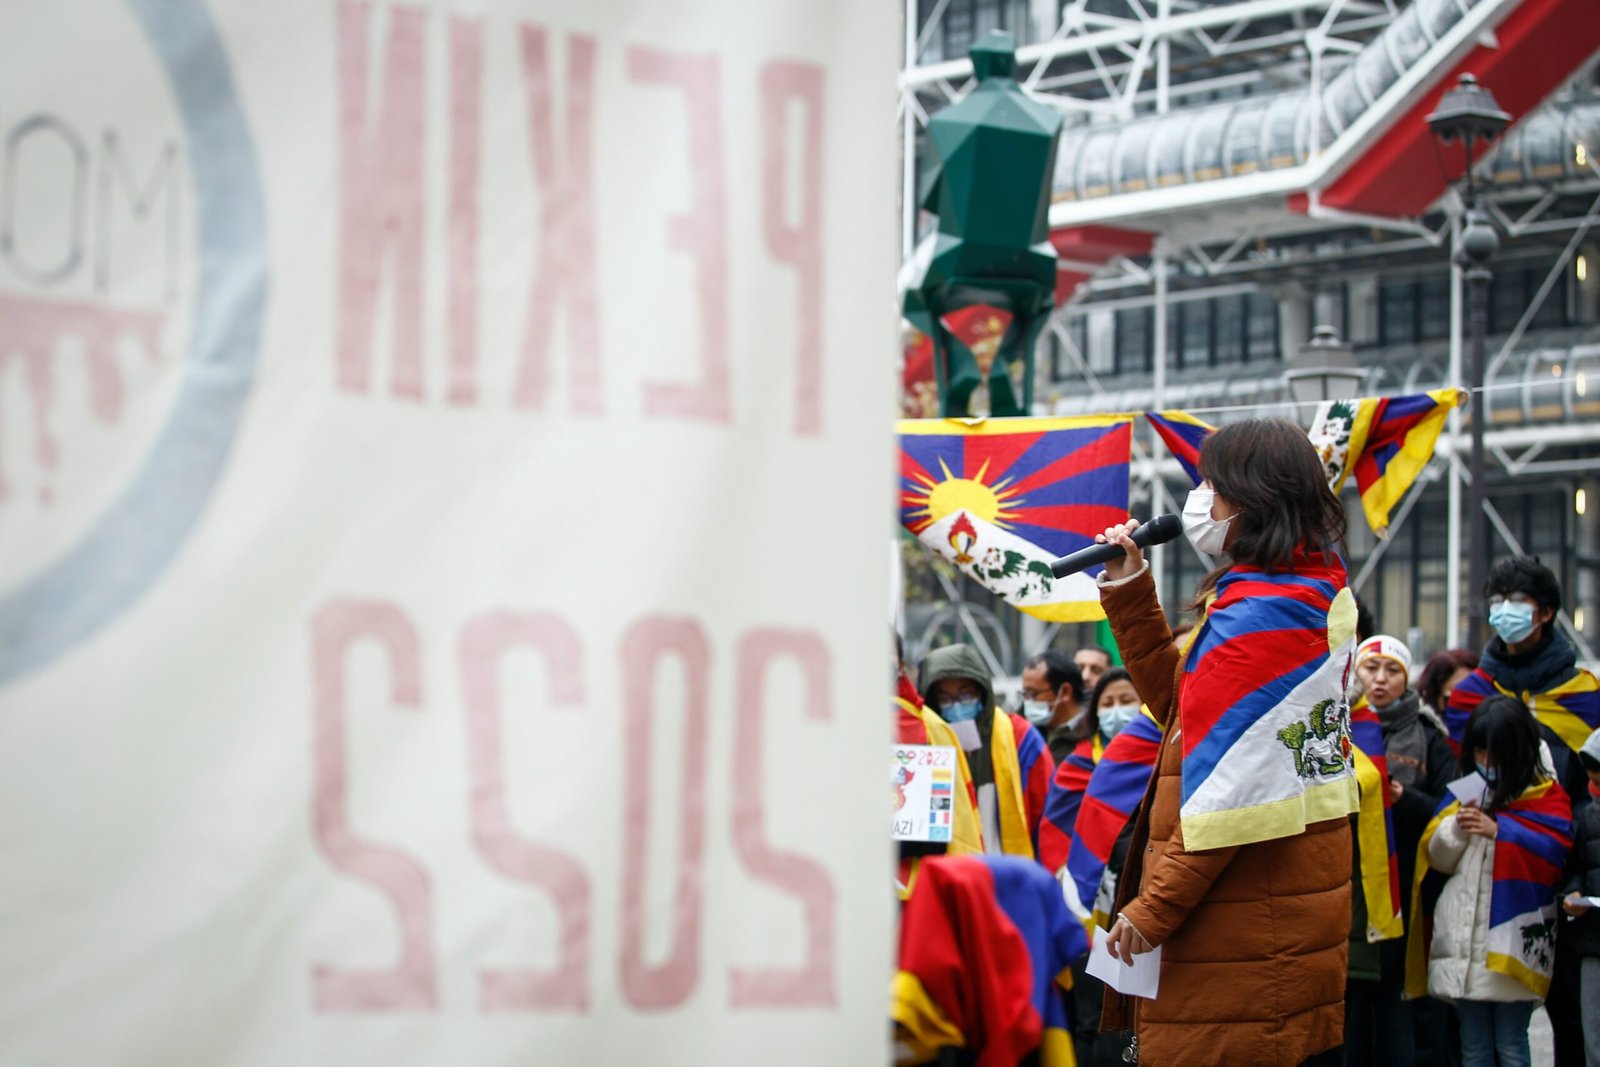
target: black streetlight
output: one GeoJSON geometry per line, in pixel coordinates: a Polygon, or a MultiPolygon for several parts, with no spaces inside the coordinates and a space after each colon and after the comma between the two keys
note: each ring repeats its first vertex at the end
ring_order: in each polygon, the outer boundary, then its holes
{"type": "MultiPolygon", "coordinates": [[[[1475,148],[1482,150],[1509,125],[1512,116],[1500,109],[1491,93],[1477,83],[1473,75],[1462,73],[1458,85],[1444,94],[1435,111],[1426,120],[1439,147],[1460,141],[1465,151],[1465,214],[1455,242],[1454,259],[1465,270],[1470,296],[1471,365],[1470,476],[1467,523],[1469,553],[1468,642],[1473,649],[1482,646],[1487,618],[1483,589],[1488,574],[1489,532],[1484,508],[1486,485],[1483,438],[1487,412],[1484,395],[1489,286],[1492,276],[1487,264],[1499,248],[1499,237],[1483,207],[1482,196],[1474,181],[1475,148]]],[[[1441,150],[1440,162],[1446,181],[1452,180],[1441,150]]]]}

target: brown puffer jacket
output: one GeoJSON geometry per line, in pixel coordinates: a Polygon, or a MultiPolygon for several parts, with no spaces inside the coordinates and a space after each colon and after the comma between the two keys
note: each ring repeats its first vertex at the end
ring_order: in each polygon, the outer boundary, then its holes
{"type": "Polygon", "coordinates": [[[1351,914],[1351,837],[1347,818],[1313,824],[1294,837],[1197,853],[1185,851],[1179,822],[1182,751],[1175,700],[1181,664],[1148,571],[1126,585],[1102,590],[1102,601],[1138,692],[1164,727],[1163,748],[1135,824],[1133,841],[1118,892],[1117,909],[1163,953],[1159,993],[1155,1000],[1128,998],[1106,989],[1101,1029],[1137,1031],[1140,1064],[1192,1067],[1251,1065],[1291,1067],[1342,1042],[1347,941],[1351,914]]]}

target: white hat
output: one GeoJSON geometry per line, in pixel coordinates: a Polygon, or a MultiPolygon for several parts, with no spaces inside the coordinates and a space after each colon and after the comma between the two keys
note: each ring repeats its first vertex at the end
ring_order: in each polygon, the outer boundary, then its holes
{"type": "Polygon", "coordinates": [[[1597,729],[1587,738],[1579,748],[1579,753],[1600,764],[1600,729],[1597,729]]]}
{"type": "Polygon", "coordinates": [[[1390,659],[1399,664],[1406,674],[1408,685],[1412,666],[1412,658],[1409,648],[1398,639],[1388,635],[1378,634],[1359,644],[1355,658],[1358,665],[1365,659],[1376,656],[1390,659]]]}

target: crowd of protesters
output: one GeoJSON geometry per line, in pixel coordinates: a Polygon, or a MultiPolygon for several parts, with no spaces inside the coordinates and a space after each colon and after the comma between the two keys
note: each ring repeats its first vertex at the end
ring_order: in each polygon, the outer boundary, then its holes
{"type": "Polygon", "coordinates": [[[1378,632],[1350,594],[1341,558],[1343,515],[1298,427],[1259,419],[1218,430],[1201,453],[1202,483],[1185,507],[1185,533],[1219,564],[1171,627],[1128,521],[1099,538],[1126,550],[1098,579],[1117,648],[1041,652],[1025,664],[1016,714],[997,706],[994,678],[977,652],[960,644],[932,650],[915,668],[896,658],[901,743],[953,745],[959,752],[956,833],[948,845],[901,845],[902,963],[893,1000],[899,1062],[957,1064],[1363,1064],[1465,1067],[1528,1065],[1531,1013],[1548,1013],[1557,1067],[1600,1067],[1600,768],[1600,686],[1557,625],[1563,597],[1554,574],[1532,557],[1500,560],[1484,588],[1493,635],[1481,650],[1440,650],[1419,666],[1405,642],[1378,632]],[[1310,709],[1309,729],[1281,730],[1252,751],[1290,754],[1304,794],[1263,803],[1273,771],[1250,764],[1251,731],[1240,712],[1300,700],[1310,709]],[[1154,999],[1123,995],[1086,973],[1080,925],[1125,963],[1160,948],[1160,987],[1154,999]],[[992,892],[1016,916],[1014,884],[1027,884],[1037,905],[1046,879],[1060,895],[993,933],[971,919],[975,899],[992,892]],[[918,867],[928,855],[969,856],[991,872],[962,890],[955,860],[919,895],[918,867]],[[1006,1008],[1000,979],[1020,965],[997,946],[1017,929],[1035,973],[1013,984],[1026,1003],[1006,1008]],[[1332,704],[1346,710],[1333,738],[1332,704]]]}

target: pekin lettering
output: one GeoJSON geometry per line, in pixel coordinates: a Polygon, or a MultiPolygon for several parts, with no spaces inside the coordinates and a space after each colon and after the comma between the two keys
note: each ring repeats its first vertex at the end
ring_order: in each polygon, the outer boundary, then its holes
{"type": "Polygon", "coordinates": [[[559,311],[564,309],[571,349],[571,403],[574,414],[601,415],[604,410],[596,237],[597,233],[595,183],[593,159],[594,89],[597,43],[591,38],[575,35],[568,38],[563,138],[556,137],[552,79],[545,31],[529,25],[522,30],[522,68],[527,93],[529,130],[533,170],[540,197],[538,254],[527,303],[528,313],[515,400],[517,407],[545,411],[553,379],[552,350],[559,311]]]}
{"type": "MultiPolygon", "coordinates": [[[[581,34],[556,35],[534,23],[515,26],[532,188],[538,202],[534,262],[524,287],[514,287],[527,311],[513,371],[502,381],[484,381],[480,345],[483,294],[504,289],[480,287],[480,234],[493,231],[479,192],[483,173],[486,43],[484,20],[359,0],[338,4],[339,200],[335,378],[341,392],[465,406],[490,404],[547,414],[564,393],[566,412],[577,417],[604,417],[618,391],[605,372],[595,135],[601,121],[600,69],[608,57],[600,41],[581,34]],[[435,279],[428,263],[429,173],[444,173],[446,270],[435,279]],[[444,286],[445,327],[437,355],[423,315],[433,285],[444,286]],[[427,87],[445,85],[444,130],[432,129],[427,87]],[[450,155],[443,169],[428,167],[430,145],[450,155]],[[444,47],[428,48],[431,19],[446,37],[444,47]],[[450,66],[442,78],[429,75],[434,56],[450,66]],[[386,385],[376,367],[389,367],[386,385]]],[[[685,296],[698,326],[685,341],[699,361],[679,380],[649,377],[631,384],[645,418],[729,425],[735,416],[730,320],[730,187],[740,177],[757,189],[763,251],[794,275],[793,434],[811,437],[821,432],[825,359],[822,309],[825,70],[813,64],[773,58],[757,70],[759,163],[752,175],[729,174],[722,61],[715,55],[623,46],[611,55],[626,79],[605,88],[625,108],[631,93],[677,93],[685,116],[683,156],[656,162],[687,169],[687,203],[631,242],[640,253],[687,260],[685,296]]]]}

